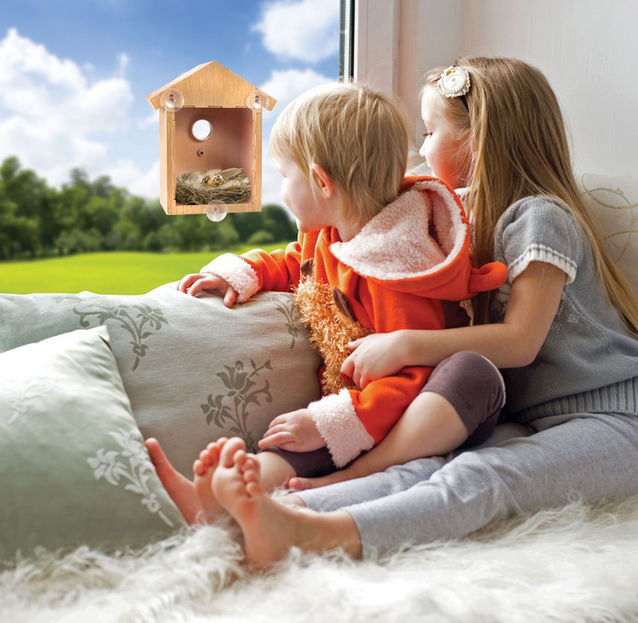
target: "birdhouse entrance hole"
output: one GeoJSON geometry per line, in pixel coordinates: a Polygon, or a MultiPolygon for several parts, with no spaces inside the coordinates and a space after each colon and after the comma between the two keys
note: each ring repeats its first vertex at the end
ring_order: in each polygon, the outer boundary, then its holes
{"type": "Polygon", "coordinates": [[[203,119],[198,119],[192,126],[191,131],[194,138],[199,141],[205,141],[212,137],[214,131],[213,127],[209,120],[203,119]]]}

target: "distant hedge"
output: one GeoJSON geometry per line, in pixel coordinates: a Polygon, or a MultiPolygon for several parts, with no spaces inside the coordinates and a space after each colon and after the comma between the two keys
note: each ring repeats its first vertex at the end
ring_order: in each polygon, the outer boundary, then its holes
{"type": "Polygon", "coordinates": [[[0,167],[0,260],[61,256],[80,253],[115,250],[188,252],[221,250],[250,241],[281,242],[295,240],[298,230],[283,207],[276,205],[265,205],[260,213],[244,213],[230,214],[220,223],[211,223],[205,215],[167,216],[157,200],[148,200],[132,195],[125,189],[114,186],[106,175],[91,181],[82,169],[71,170],[70,181],[59,189],[50,187],[33,170],[22,169],[17,157],[8,157],[0,167]]]}

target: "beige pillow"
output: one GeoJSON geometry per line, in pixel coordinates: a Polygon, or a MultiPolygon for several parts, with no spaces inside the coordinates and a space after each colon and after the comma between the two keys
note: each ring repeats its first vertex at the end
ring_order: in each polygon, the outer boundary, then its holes
{"type": "Polygon", "coordinates": [[[260,293],[244,304],[227,309],[219,297],[207,293],[195,298],[179,293],[172,283],[145,294],[134,296],[108,296],[89,293],[65,294],[0,295],[0,352],[76,329],[105,325],[109,330],[113,352],[139,428],[145,437],[156,436],[177,469],[192,477],[192,463],[206,444],[222,436],[240,435],[253,450],[272,419],[282,413],[304,407],[321,396],[317,374],[320,361],[309,342],[290,293],[260,293]]]}

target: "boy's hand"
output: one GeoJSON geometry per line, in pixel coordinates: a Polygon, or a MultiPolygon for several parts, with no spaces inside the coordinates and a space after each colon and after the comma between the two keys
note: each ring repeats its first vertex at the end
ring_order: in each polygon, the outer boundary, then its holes
{"type": "Polygon", "coordinates": [[[222,296],[224,303],[228,308],[232,307],[238,295],[232,286],[222,278],[210,273],[203,274],[190,274],[185,276],[178,284],[177,289],[181,292],[189,295],[194,296],[203,290],[210,291],[216,291],[222,296]]]}
{"type": "Polygon", "coordinates": [[[326,443],[318,432],[311,413],[308,409],[302,409],[284,414],[273,419],[263,437],[258,443],[259,447],[263,449],[271,446],[275,446],[287,451],[300,452],[309,452],[326,446],[326,443]]]}
{"type": "Polygon", "coordinates": [[[342,364],[341,373],[351,378],[358,387],[365,388],[370,382],[396,374],[411,362],[405,360],[409,345],[409,338],[401,330],[390,333],[372,334],[349,343],[348,347],[353,351],[342,364]]]}

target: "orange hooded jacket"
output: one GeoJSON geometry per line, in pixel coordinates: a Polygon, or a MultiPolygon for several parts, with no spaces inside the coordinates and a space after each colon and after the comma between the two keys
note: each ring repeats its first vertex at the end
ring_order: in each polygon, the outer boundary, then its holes
{"type": "MultiPolygon", "coordinates": [[[[301,235],[298,241],[270,254],[260,250],[252,251],[240,257],[227,254],[216,259],[202,270],[223,277],[238,293],[238,301],[243,302],[259,291],[288,291],[299,283],[301,262],[314,258],[315,279],[342,290],[359,324],[380,333],[409,329],[445,329],[444,301],[462,301],[478,292],[496,288],[505,281],[508,272],[502,263],[490,263],[479,269],[472,268],[470,256],[470,228],[461,203],[450,187],[435,178],[405,178],[401,195],[366,224],[354,238],[342,243],[336,229],[332,227],[301,235]]],[[[395,375],[374,381],[361,390],[344,389],[309,405],[317,428],[325,441],[336,466],[341,467],[382,440],[421,390],[432,371],[430,367],[407,367],[395,375]]]]}

